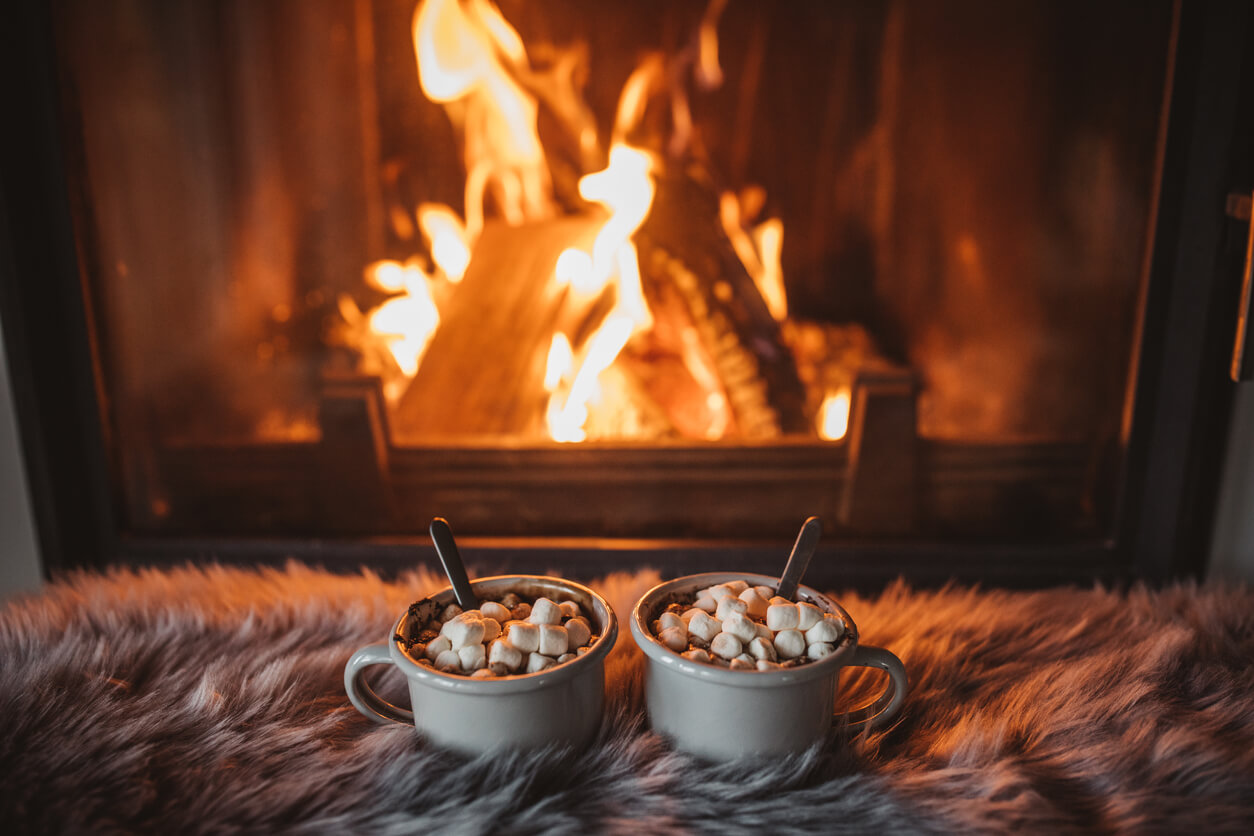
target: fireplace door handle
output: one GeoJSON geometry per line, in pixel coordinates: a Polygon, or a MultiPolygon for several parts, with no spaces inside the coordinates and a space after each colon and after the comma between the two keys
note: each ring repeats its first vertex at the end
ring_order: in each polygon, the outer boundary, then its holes
{"type": "Polygon", "coordinates": [[[1254,337],[1250,334],[1254,327],[1254,258],[1254,222],[1251,209],[1254,204],[1254,195],[1233,193],[1228,196],[1226,210],[1228,216],[1248,222],[1249,226],[1242,279],[1242,286],[1230,372],[1231,379],[1236,382],[1254,380],[1254,337]]]}

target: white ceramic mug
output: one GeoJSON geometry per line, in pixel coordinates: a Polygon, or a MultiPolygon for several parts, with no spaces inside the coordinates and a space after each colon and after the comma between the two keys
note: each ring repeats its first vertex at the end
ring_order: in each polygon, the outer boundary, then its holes
{"type": "Polygon", "coordinates": [[[825,737],[836,721],[844,721],[851,730],[880,727],[898,712],[908,689],[907,673],[899,658],[885,649],[859,645],[856,626],[841,605],[811,588],[800,586],[797,597],[843,619],[847,636],[833,653],[822,659],[789,668],[767,671],[741,671],[687,660],[659,642],[648,627],[670,603],[692,599],[698,590],[734,580],[776,588],[778,578],[746,573],[707,573],[682,577],[654,587],[637,602],[630,621],[631,634],[646,655],[646,704],[652,728],[671,739],[676,748],[705,758],[723,760],[749,755],[780,755],[802,751],[825,737]],[[885,691],[868,705],[841,715],[833,715],[839,670],[848,666],[876,667],[890,675],[885,691]]]}
{"type": "MultiPolygon", "coordinates": [[[[408,611],[396,622],[386,643],[364,646],[351,656],[345,668],[345,688],[352,703],[362,714],[380,723],[395,722],[414,725],[418,732],[437,744],[471,754],[499,747],[534,748],[550,744],[582,746],[591,740],[601,721],[604,692],[604,660],[617,639],[617,619],[606,599],[579,583],[551,577],[516,575],[484,578],[470,583],[480,601],[497,600],[512,591],[525,600],[543,596],[556,602],[575,601],[590,615],[594,630],[599,635],[588,652],[569,662],[535,673],[480,679],[444,673],[417,663],[394,636],[406,634],[408,611]],[[412,709],[396,706],[379,697],[362,677],[367,666],[394,664],[407,678],[412,709]]],[[[431,597],[441,608],[455,600],[451,586],[431,597]]]]}

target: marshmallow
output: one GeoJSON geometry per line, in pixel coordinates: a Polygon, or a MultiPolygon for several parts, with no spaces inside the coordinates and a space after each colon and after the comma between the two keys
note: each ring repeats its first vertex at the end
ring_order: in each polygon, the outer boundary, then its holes
{"type": "Polygon", "coordinates": [[[773,606],[776,605],[790,605],[795,603],[788,599],[777,595],[773,595],[768,600],[768,604],[773,606]]]}
{"type": "Polygon", "coordinates": [[[771,598],[775,596],[775,590],[767,586],[755,586],[751,588],[761,597],[769,602],[771,598]]]}
{"type": "Polygon", "coordinates": [[[461,664],[460,657],[458,652],[452,649],[441,652],[434,661],[435,666],[438,670],[448,672],[456,672],[461,670],[461,664]]]}
{"type": "Polygon", "coordinates": [[[711,640],[723,630],[720,622],[703,611],[700,615],[693,617],[688,624],[688,631],[693,635],[707,642],[711,640]]]}
{"type": "Polygon", "coordinates": [[[470,676],[472,678],[495,678],[497,674],[487,667],[483,667],[475,670],[470,676]]]}
{"type": "Polygon", "coordinates": [[[749,608],[747,603],[735,597],[729,596],[719,600],[715,616],[720,622],[726,620],[731,614],[736,613],[745,614],[749,608]]]}
{"type": "Polygon", "coordinates": [[[544,670],[555,665],[556,661],[552,658],[538,653],[532,652],[528,657],[526,671],[528,673],[533,673],[544,670]]]}
{"type": "Polygon", "coordinates": [[[568,620],[564,626],[568,635],[569,647],[574,648],[580,648],[587,644],[591,636],[591,631],[590,626],[587,621],[582,615],[568,620]]]}
{"type": "Polygon", "coordinates": [[[671,612],[663,612],[658,619],[658,625],[657,633],[669,628],[680,627],[686,631],[686,625],[681,617],[671,612]]]}
{"type": "Polygon", "coordinates": [[[544,624],[539,626],[539,633],[538,652],[544,655],[554,657],[561,656],[567,652],[569,639],[567,629],[559,624],[544,624]]]}
{"type": "Polygon", "coordinates": [[[697,596],[693,607],[701,609],[708,613],[714,613],[717,608],[717,601],[713,598],[706,594],[697,596]]]}
{"type": "Polygon", "coordinates": [[[774,640],[774,632],[772,631],[763,623],[755,622],[755,629],[758,637],[763,638],[769,642],[774,640]]]}
{"type": "Polygon", "coordinates": [[[484,628],[483,642],[491,642],[500,636],[502,630],[501,625],[496,619],[490,618],[484,618],[482,621],[484,628]]]}
{"type": "Polygon", "coordinates": [[[767,609],[766,624],[773,631],[795,630],[799,623],[799,612],[795,604],[790,603],[786,604],[773,604],[767,609]]]}
{"type": "Polygon", "coordinates": [[[511,608],[511,619],[522,621],[526,621],[529,617],[532,610],[532,606],[525,602],[520,602],[511,608]]]}
{"type": "Polygon", "coordinates": [[[576,657],[582,656],[583,655],[590,651],[590,647],[582,646],[576,649],[575,653],[576,657]]]}
{"type": "Polygon", "coordinates": [[[749,644],[747,648],[750,655],[758,660],[777,661],[777,654],[774,646],[771,640],[760,637],[755,637],[749,644]]]}
{"type": "Polygon", "coordinates": [[[571,661],[577,658],[577,655],[573,653],[566,653],[557,658],[557,663],[562,664],[571,661]]]}
{"type": "Polygon", "coordinates": [[[773,643],[778,656],[783,659],[791,659],[801,655],[806,650],[807,644],[805,637],[798,631],[794,629],[788,629],[780,632],[776,635],[773,643]]]}
{"type": "Polygon", "coordinates": [[[515,671],[502,663],[494,663],[490,662],[485,670],[490,670],[495,676],[500,677],[511,675],[515,671]]]}
{"type": "Polygon", "coordinates": [[[754,618],[761,619],[765,617],[768,606],[767,600],[760,595],[753,589],[747,589],[739,595],[739,600],[744,601],[747,606],[747,614],[754,618]]]}
{"type": "Polygon", "coordinates": [[[476,644],[465,646],[456,651],[460,661],[460,666],[463,671],[472,671],[486,667],[486,656],[483,644],[476,644]]]}
{"type": "Polygon", "coordinates": [[[797,627],[800,631],[805,632],[818,623],[823,620],[823,611],[816,606],[806,602],[799,602],[797,605],[799,616],[799,622],[797,627]]]}
{"type": "Polygon", "coordinates": [[[693,649],[682,654],[683,657],[695,662],[706,663],[710,663],[711,659],[710,654],[706,651],[702,649],[693,649]]]}
{"type": "Polygon", "coordinates": [[[738,595],[745,590],[749,588],[749,584],[743,580],[735,580],[723,584],[732,590],[735,595],[738,595]]]}
{"type": "Polygon", "coordinates": [[[501,597],[500,604],[506,608],[511,610],[519,604],[521,600],[517,594],[513,592],[510,592],[501,597]]]}
{"type": "Polygon", "coordinates": [[[693,607],[683,612],[680,617],[686,626],[696,614],[706,612],[698,607],[693,607]]]}
{"type": "Polygon", "coordinates": [[[511,613],[509,608],[497,602],[486,602],[481,606],[480,611],[485,618],[490,618],[502,623],[510,619],[511,613]]]}
{"type": "Polygon", "coordinates": [[[757,634],[755,624],[748,616],[738,613],[733,613],[726,618],[722,620],[722,632],[728,633],[735,636],[743,643],[747,643],[756,638],[757,634]]]}
{"type": "Polygon", "coordinates": [[[430,660],[435,661],[441,653],[452,649],[452,645],[448,638],[444,636],[440,636],[428,643],[425,653],[426,658],[430,660]]]}
{"type": "Polygon", "coordinates": [[[454,603],[449,603],[443,610],[440,617],[440,620],[446,622],[462,614],[463,612],[462,608],[458,605],[454,603]]]}
{"type": "Polygon", "coordinates": [[[573,601],[561,601],[558,605],[564,619],[565,618],[579,617],[582,613],[579,604],[573,601]]]}
{"type": "Polygon", "coordinates": [[[670,649],[676,652],[684,652],[688,647],[688,639],[686,630],[682,627],[673,627],[662,630],[657,637],[660,642],[670,649]]]}
{"type": "Polygon", "coordinates": [[[807,649],[807,656],[812,660],[816,661],[825,657],[833,653],[835,649],[833,644],[825,642],[817,642],[809,645],[807,649]]]}
{"type": "Polygon", "coordinates": [[[781,666],[777,663],[763,659],[759,659],[756,663],[756,667],[758,671],[778,670],[781,666]]]}
{"type": "Polygon", "coordinates": [[[541,625],[556,625],[561,623],[562,613],[559,605],[545,597],[540,597],[534,602],[529,616],[527,620],[534,624],[541,625]]]}
{"type": "Polygon", "coordinates": [[[450,641],[452,649],[456,649],[481,643],[485,634],[485,627],[482,619],[468,618],[464,614],[446,622],[440,633],[450,641]]]}
{"type": "Polygon", "coordinates": [[[492,643],[488,657],[489,665],[502,665],[510,671],[516,671],[523,663],[524,653],[505,639],[499,639],[492,643]]]}
{"type": "Polygon", "coordinates": [[[511,621],[507,626],[506,636],[510,644],[517,648],[524,653],[530,653],[538,650],[540,639],[540,630],[538,625],[522,621],[511,621]]]}
{"type": "Polygon", "coordinates": [[[707,595],[715,600],[716,603],[727,597],[735,598],[738,593],[731,588],[729,584],[719,584],[710,587],[703,591],[698,595],[707,595]]]}
{"type": "Polygon", "coordinates": [[[741,642],[736,636],[724,632],[720,632],[711,640],[710,649],[713,654],[727,660],[729,660],[741,654],[743,647],[741,642]]]}
{"type": "Polygon", "coordinates": [[[751,661],[746,661],[742,655],[730,660],[730,669],[735,670],[751,670],[755,669],[755,663],[751,661]]]}
{"type": "Polygon", "coordinates": [[[810,628],[805,634],[806,639],[809,644],[824,642],[829,643],[837,641],[843,635],[843,624],[833,619],[823,619],[810,628]]]}

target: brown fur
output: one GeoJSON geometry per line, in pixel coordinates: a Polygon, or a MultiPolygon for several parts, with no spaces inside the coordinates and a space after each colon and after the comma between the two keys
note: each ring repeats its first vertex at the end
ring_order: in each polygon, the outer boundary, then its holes
{"type": "MultiPolygon", "coordinates": [[[[389,583],[368,572],[345,578],[293,563],[281,571],[209,567],[74,575],[0,611],[0,820],[23,832],[714,832],[1245,832],[1254,824],[1254,595],[1244,589],[1179,585],[1160,591],[1054,590],[1022,594],[960,587],[920,592],[898,583],[873,598],[837,595],[858,622],[863,642],[889,647],[903,659],[912,679],[912,690],[899,721],[887,731],[847,740],[838,730],[802,756],[710,766],[674,753],[648,729],[641,712],[642,658],[625,627],[607,665],[607,721],[588,752],[545,751],[464,758],[431,748],[403,726],[378,727],[358,715],[343,695],[342,666],[356,646],[381,640],[405,605],[445,584],[425,570],[389,583]]],[[[596,581],[622,618],[658,576],[643,572],[596,581]]],[[[843,700],[853,705],[878,686],[877,673],[845,673],[843,700]]],[[[403,690],[393,674],[380,685],[402,702],[403,690]]]]}

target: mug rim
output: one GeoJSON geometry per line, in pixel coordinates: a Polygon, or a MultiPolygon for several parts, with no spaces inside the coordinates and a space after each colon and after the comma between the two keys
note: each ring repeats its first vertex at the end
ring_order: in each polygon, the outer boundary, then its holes
{"type": "Polygon", "coordinates": [[[849,640],[843,641],[835,651],[822,659],[793,667],[773,670],[732,670],[709,664],[690,661],[661,643],[648,628],[646,610],[652,610],[664,595],[680,591],[692,591],[732,580],[745,580],[751,585],[778,586],[779,578],[750,572],[708,572],[682,576],[659,584],[646,592],[634,605],[629,624],[633,639],[643,652],[652,660],[689,676],[735,687],[773,688],[833,675],[846,664],[858,645],[858,631],[855,623],[846,610],[832,598],[808,586],[798,586],[798,599],[801,595],[843,619],[849,640]]]}
{"type": "MultiPolygon", "coordinates": [[[[617,641],[618,629],[617,615],[607,600],[591,588],[577,582],[554,576],[515,574],[487,576],[469,581],[472,590],[485,585],[533,581],[585,594],[605,609],[607,624],[588,652],[570,661],[542,671],[479,679],[444,672],[418,664],[395,638],[410,613],[406,610],[396,621],[388,638],[389,655],[407,677],[444,690],[461,694],[498,695],[524,692],[548,687],[580,675],[604,659],[617,641]]],[[[454,590],[450,585],[427,597],[441,604],[454,603],[454,590]]]]}

